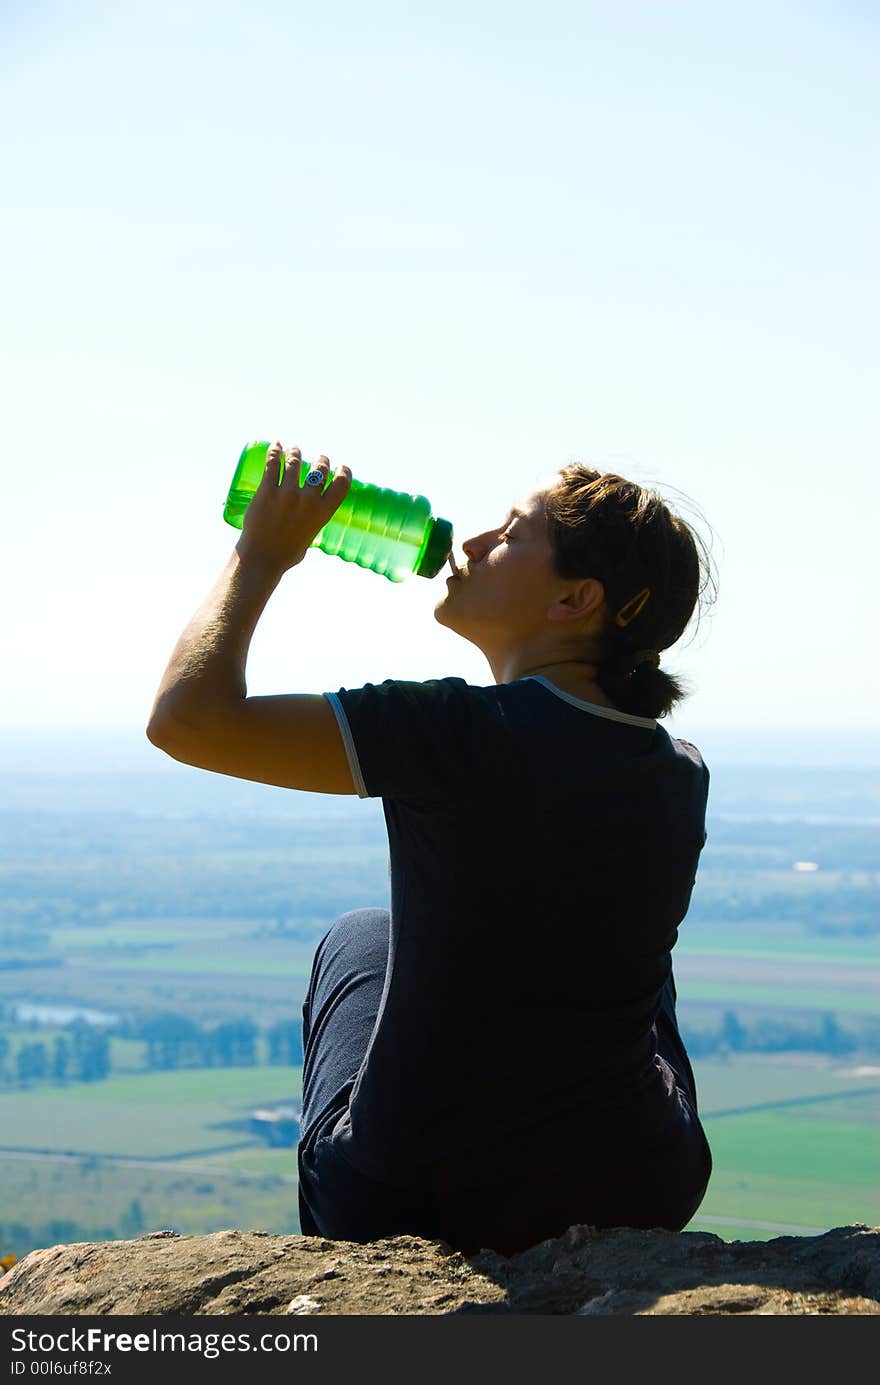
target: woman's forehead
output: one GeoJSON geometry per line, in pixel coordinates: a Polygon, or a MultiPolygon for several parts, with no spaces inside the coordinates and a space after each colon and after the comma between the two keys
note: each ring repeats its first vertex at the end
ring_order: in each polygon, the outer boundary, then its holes
{"type": "Polygon", "coordinates": [[[544,487],[538,487],[533,490],[519,497],[511,508],[511,516],[519,515],[526,520],[540,516],[544,506],[544,487]]]}

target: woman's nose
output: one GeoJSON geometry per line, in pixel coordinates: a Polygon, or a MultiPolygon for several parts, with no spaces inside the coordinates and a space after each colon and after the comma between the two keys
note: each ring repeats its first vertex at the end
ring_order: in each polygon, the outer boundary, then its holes
{"type": "Polygon", "coordinates": [[[487,535],[479,535],[463,541],[462,546],[463,551],[469,560],[473,561],[480,558],[481,553],[485,551],[487,540],[487,535]]]}

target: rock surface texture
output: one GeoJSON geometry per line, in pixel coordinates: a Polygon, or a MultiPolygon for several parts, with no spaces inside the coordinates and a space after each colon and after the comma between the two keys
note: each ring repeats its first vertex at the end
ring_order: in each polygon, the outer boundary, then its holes
{"type": "Polygon", "coordinates": [[[467,1257],[442,1243],[404,1234],[366,1244],[231,1230],[200,1237],[158,1231],[132,1240],[60,1245],[31,1252],[0,1280],[0,1313],[7,1315],[242,1315],[255,1314],[434,1315],[464,1313],[584,1315],[845,1315],[880,1314],[880,1228],[858,1223],[812,1237],[786,1236],[759,1242],[725,1241],[713,1234],[573,1225],[562,1235],[508,1258],[488,1249],[467,1257]]]}

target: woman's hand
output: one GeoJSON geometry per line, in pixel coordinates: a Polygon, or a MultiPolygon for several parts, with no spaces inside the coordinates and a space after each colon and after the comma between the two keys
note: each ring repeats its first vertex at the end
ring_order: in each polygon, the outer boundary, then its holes
{"type": "Polygon", "coordinates": [[[351,473],[348,467],[340,467],[328,487],[329,458],[322,454],[311,470],[320,470],[325,474],[321,485],[300,485],[302,461],[300,447],[292,447],[283,452],[281,442],[277,441],[269,448],[264,474],[244,514],[242,534],[235,547],[242,560],[254,560],[281,573],[300,563],[317,535],[345,499],[351,484],[351,473]],[[283,457],[283,473],[278,482],[283,457]]]}

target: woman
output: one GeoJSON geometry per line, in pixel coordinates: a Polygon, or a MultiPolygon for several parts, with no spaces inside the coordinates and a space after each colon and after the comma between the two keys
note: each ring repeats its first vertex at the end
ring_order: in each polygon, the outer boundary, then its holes
{"type": "Polygon", "coordinates": [[[418,682],[391,679],[318,697],[243,698],[243,669],[250,635],[283,564],[295,566],[348,487],[345,468],[323,493],[329,459],[314,468],[316,500],[299,487],[300,449],[290,449],[280,486],[276,443],[230,567],[180,642],[158,693],[148,735],[177,759],[269,783],[382,798],[390,850],[391,910],[363,907],[340,916],[318,945],[303,1009],[303,1102],[298,1160],[301,1229],[305,1233],[361,1242],[405,1232],[442,1240],[468,1254],[486,1246],[510,1255],[579,1223],[682,1229],[697,1211],[710,1178],[712,1158],[698,1115],[693,1073],[677,1029],[671,953],[688,906],[703,845],[709,773],[694,745],[671,738],[658,723],[684,695],[681,684],[659,668],[659,653],[681,638],[704,586],[698,539],[656,494],[618,476],[571,464],[525,498],[503,522],[462,544],[467,564],[448,579],[434,618],[484,651],[495,681],[480,687],[454,676],[418,682]]]}

